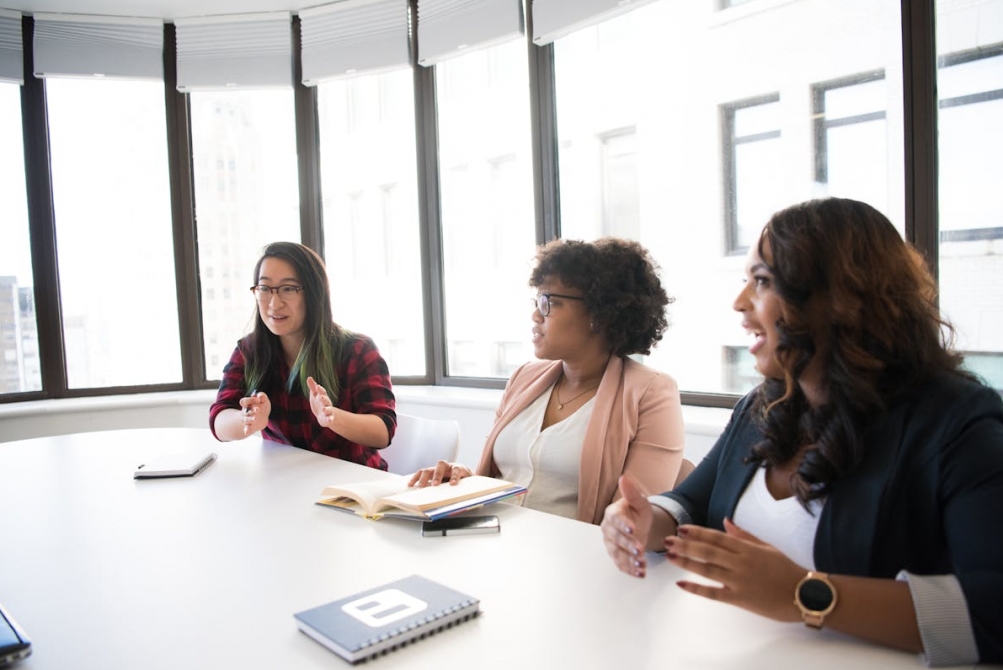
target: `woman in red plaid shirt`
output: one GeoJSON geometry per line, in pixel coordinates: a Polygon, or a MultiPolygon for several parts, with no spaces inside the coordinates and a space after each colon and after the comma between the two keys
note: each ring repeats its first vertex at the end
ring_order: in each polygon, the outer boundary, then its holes
{"type": "Polygon", "coordinates": [[[254,330],[239,342],[225,368],[217,397],[210,410],[210,428],[220,441],[239,440],[260,431],[265,438],[384,470],[388,468],[378,451],[388,445],[396,429],[395,403],[388,368],[371,338],[345,330],[333,321],[328,277],[322,259],[308,247],[286,241],[269,244],[255,266],[253,292],[258,302],[254,330]]]}

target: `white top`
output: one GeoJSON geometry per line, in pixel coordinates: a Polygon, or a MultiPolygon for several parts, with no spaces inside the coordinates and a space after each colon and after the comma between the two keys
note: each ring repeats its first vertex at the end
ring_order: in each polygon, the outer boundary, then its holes
{"type": "Polygon", "coordinates": [[[594,397],[567,418],[540,431],[550,396],[549,390],[544,392],[500,431],[494,446],[494,459],[503,479],[525,486],[528,492],[520,500],[523,506],[577,520],[579,477],[583,441],[594,404],[594,397]]]}
{"type": "Polygon", "coordinates": [[[815,570],[813,554],[815,536],[824,501],[816,499],[809,502],[810,513],[794,496],[778,500],[769,492],[765,477],[766,469],[760,467],[738,501],[732,521],[741,528],[778,549],[796,563],[808,570],[815,570]]]}

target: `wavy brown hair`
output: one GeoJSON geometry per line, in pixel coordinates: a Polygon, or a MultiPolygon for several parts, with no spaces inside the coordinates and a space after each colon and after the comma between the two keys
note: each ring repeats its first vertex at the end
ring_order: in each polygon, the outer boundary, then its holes
{"type": "Polygon", "coordinates": [[[862,437],[870,422],[905,392],[923,380],[942,373],[973,377],[960,368],[962,357],[951,349],[955,332],[939,313],[936,286],[921,254],[904,240],[886,217],[868,204],[848,199],[828,198],[801,203],[775,213],[759,236],[758,252],[774,276],[774,285],[783,302],[778,324],[777,362],[784,371],[784,379],[766,379],[754,393],[753,408],[762,425],[765,439],[753,448],[752,461],[774,466],[788,462],[803,445],[810,445],[790,483],[802,504],[825,495],[833,483],[860,463],[864,455],[862,437]],[[821,357],[822,383],[828,396],[825,406],[810,407],[798,383],[809,362],[821,357]]]}
{"type": "Polygon", "coordinates": [[[674,301],[663,288],[658,274],[659,268],[647,250],[637,242],[620,238],[606,237],[593,242],[562,239],[553,240],[539,248],[529,284],[537,288],[548,278],[556,278],[567,286],[583,291],[585,307],[597,332],[605,333],[612,352],[621,358],[633,354],[650,354],[651,349],[662,337],[669,324],[666,314],[666,306],[674,301]]]}

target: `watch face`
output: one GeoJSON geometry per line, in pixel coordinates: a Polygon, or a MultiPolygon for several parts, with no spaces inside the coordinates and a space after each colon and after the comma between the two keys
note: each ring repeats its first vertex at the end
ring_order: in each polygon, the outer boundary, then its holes
{"type": "Polygon", "coordinates": [[[833,593],[829,586],[821,580],[817,579],[808,579],[803,582],[800,587],[798,592],[798,596],[801,603],[805,608],[811,611],[820,612],[829,607],[833,600],[833,593]]]}

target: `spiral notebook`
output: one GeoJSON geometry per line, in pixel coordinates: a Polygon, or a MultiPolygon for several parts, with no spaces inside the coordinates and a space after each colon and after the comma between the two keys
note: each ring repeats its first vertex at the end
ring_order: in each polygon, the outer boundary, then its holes
{"type": "Polygon", "coordinates": [[[381,655],[477,616],[479,612],[479,600],[419,575],[412,575],[405,578],[310,609],[293,614],[300,630],[353,664],[381,655]]]}

